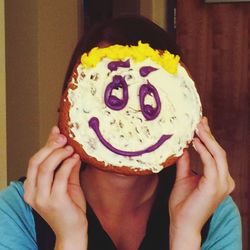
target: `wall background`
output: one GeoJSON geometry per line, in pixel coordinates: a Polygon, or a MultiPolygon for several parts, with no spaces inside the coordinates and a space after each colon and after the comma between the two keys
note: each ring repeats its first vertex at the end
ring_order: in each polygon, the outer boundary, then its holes
{"type": "MultiPolygon", "coordinates": [[[[242,217],[243,231],[243,249],[250,249],[249,235],[250,209],[249,211],[250,200],[249,183],[250,173],[249,168],[250,156],[249,152],[250,144],[250,3],[206,4],[201,1],[191,1],[177,0],[177,23],[176,34],[177,42],[181,47],[183,54],[182,59],[190,70],[195,80],[202,101],[204,114],[209,118],[210,125],[215,136],[227,153],[230,172],[236,182],[236,187],[232,194],[234,200],[238,206],[242,217]]],[[[195,163],[199,162],[195,154],[193,157],[195,163]]]]}
{"type": "Polygon", "coordinates": [[[0,1],[0,55],[0,189],[7,185],[7,159],[6,138],[6,82],[5,61],[5,30],[4,9],[4,1],[0,1]]]}
{"type": "Polygon", "coordinates": [[[26,173],[28,159],[43,145],[52,126],[57,123],[57,109],[59,102],[61,88],[68,63],[79,36],[82,17],[80,12],[82,1],[78,0],[67,1],[31,0],[21,1],[7,0],[5,4],[6,40],[6,84],[7,135],[8,181],[17,179],[26,173]]]}
{"type": "MultiPolygon", "coordinates": [[[[2,174],[0,178],[4,187],[9,181],[17,179],[21,176],[25,175],[27,166],[28,160],[45,142],[51,127],[57,123],[57,111],[59,103],[62,84],[64,80],[64,76],[73,50],[80,36],[83,32],[84,22],[83,0],[62,1],[58,0],[51,1],[47,0],[39,0],[35,1],[31,0],[21,1],[9,0],[5,2],[5,10],[2,5],[2,19],[5,11],[6,66],[6,105],[2,104],[3,110],[7,113],[7,148],[5,141],[2,142],[3,148],[2,153],[7,154],[8,168],[3,157],[0,161],[2,174]]],[[[125,1],[121,0],[117,0],[113,7],[113,15],[128,13],[141,14],[151,19],[163,27],[165,27],[165,0],[131,0],[125,1]]],[[[97,10],[98,1],[91,0],[93,7],[93,11],[97,10]]],[[[4,122],[6,114],[1,115],[1,126],[4,126],[4,122]]],[[[4,83],[1,87],[1,91],[5,91],[4,83]]],[[[107,3],[111,0],[102,0],[107,3]]],[[[0,131],[6,131],[4,128],[0,131]]],[[[2,45],[3,53],[4,49],[2,45]]]]}

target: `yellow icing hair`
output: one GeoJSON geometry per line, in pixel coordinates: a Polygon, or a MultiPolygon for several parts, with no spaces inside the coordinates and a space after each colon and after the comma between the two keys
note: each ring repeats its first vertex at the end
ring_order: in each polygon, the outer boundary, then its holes
{"type": "Polygon", "coordinates": [[[168,72],[172,74],[176,74],[177,70],[177,66],[179,62],[180,58],[178,55],[174,55],[166,50],[161,52],[150,47],[148,43],[143,43],[139,41],[137,46],[112,45],[108,47],[102,48],[96,47],[92,49],[89,53],[84,53],[81,58],[81,62],[84,67],[87,68],[95,67],[102,59],[106,57],[113,60],[122,60],[128,58],[132,58],[136,62],[140,62],[148,58],[149,58],[160,65],[168,72]]]}

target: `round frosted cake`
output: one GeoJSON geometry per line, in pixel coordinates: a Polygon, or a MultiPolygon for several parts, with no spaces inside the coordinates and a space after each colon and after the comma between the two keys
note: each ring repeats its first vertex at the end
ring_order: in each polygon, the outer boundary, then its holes
{"type": "Polygon", "coordinates": [[[88,53],[83,54],[80,61],[76,66],[61,101],[59,121],[59,127],[62,133],[68,138],[68,142],[81,157],[82,161],[100,169],[130,175],[142,175],[160,172],[163,168],[173,164],[188,146],[194,136],[194,132],[201,118],[201,103],[193,81],[186,69],[180,62],[180,57],[165,51],[153,50],[149,45],[139,42],[137,46],[130,46],[114,45],[104,48],[94,48],[88,53]]]}

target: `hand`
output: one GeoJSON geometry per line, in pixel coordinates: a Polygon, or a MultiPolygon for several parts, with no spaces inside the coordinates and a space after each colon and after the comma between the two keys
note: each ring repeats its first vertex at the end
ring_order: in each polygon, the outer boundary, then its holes
{"type": "Polygon", "coordinates": [[[217,142],[211,133],[208,123],[207,118],[204,117],[198,126],[197,134],[199,138],[194,138],[193,143],[194,147],[200,156],[203,166],[203,175],[199,176],[192,173],[190,166],[189,156],[187,150],[178,161],[177,166],[176,181],[172,190],[169,202],[170,218],[170,243],[171,249],[200,249],[200,244],[201,238],[200,233],[203,226],[221,202],[234,188],[234,182],[229,173],[227,161],[225,152],[217,142]]]}
{"type": "Polygon", "coordinates": [[[67,141],[66,137],[62,135],[57,127],[53,127],[45,146],[32,157],[29,162],[27,174],[27,178],[24,183],[24,200],[40,214],[47,222],[50,225],[56,236],[56,249],[87,249],[87,230],[86,207],[86,203],[79,181],[80,162],[79,155],[74,154],[72,146],[66,145],[67,141]],[[78,248],[76,242],[80,243],[78,248]]]}

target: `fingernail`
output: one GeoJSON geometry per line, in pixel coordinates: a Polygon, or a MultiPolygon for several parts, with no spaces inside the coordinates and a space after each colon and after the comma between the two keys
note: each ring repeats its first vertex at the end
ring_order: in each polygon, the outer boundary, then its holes
{"type": "Polygon", "coordinates": [[[192,145],[195,150],[196,152],[197,150],[197,149],[194,143],[194,139],[192,142],[192,145]]]}
{"type": "Polygon", "coordinates": [[[199,129],[197,128],[196,127],[195,132],[198,136],[199,134],[199,129]]]}
{"type": "Polygon", "coordinates": [[[72,157],[75,159],[79,159],[80,158],[78,154],[74,154],[72,157]]]}
{"type": "Polygon", "coordinates": [[[51,130],[51,133],[54,134],[59,133],[60,132],[58,127],[57,126],[53,126],[51,130]]]}
{"type": "Polygon", "coordinates": [[[73,148],[70,146],[68,145],[64,148],[68,151],[72,151],[73,148]]]}
{"type": "Polygon", "coordinates": [[[208,121],[207,117],[204,116],[202,120],[204,122],[202,123],[208,125],[208,121]]]}
{"type": "Polygon", "coordinates": [[[58,136],[56,139],[56,143],[60,143],[64,141],[65,139],[66,138],[62,135],[58,136]]]}

